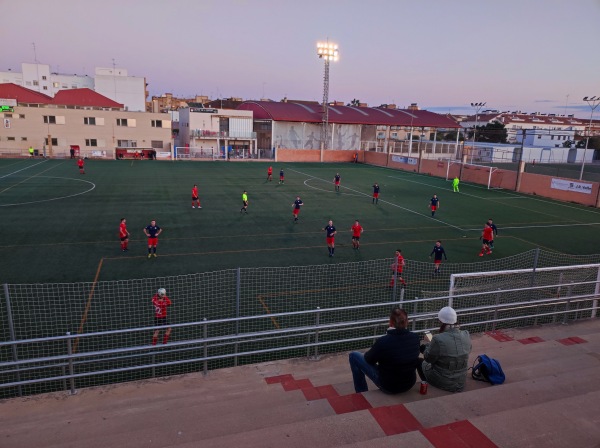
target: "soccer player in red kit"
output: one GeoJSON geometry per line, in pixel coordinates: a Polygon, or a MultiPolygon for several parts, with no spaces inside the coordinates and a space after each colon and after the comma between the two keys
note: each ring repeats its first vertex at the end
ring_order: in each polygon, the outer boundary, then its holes
{"type": "Polygon", "coordinates": [[[362,226],[360,225],[358,220],[356,220],[354,224],[351,228],[352,234],[352,241],[353,249],[359,250],[360,242],[360,237],[362,233],[364,230],[362,226]]]}
{"type": "Polygon", "coordinates": [[[488,255],[492,254],[492,251],[490,247],[491,242],[493,243],[494,234],[493,233],[493,229],[487,221],[483,230],[480,239],[482,239],[482,247],[479,256],[482,257],[484,256],[484,253],[488,255]]]}
{"type": "Polygon", "coordinates": [[[200,204],[198,192],[198,188],[196,184],[195,183],[192,189],[192,208],[196,208],[195,205],[196,203],[198,207],[198,209],[201,209],[202,208],[200,204]]]}
{"type": "Polygon", "coordinates": [[[269,166],[267,172],[267,179],[268,181],[272,181],[272,176],[273,170],[272,166],[269,166]]]}
{"type": "Polygon", "coordinates": [[[77,162],[77,164],[79,168],[80,174],[85,174],[84,165],[84,160],[81,158],[79,158],[77,162]]]}
{"type": "MultiPolygon", "coordinates": [[[[169,323],[167,319],[167,307],[172,304],[171,300],[167,297],[165,288],[160,288],[153,297],[152,300],[155,312],[154,322],[155,326],[166,326],[168,327],[163,337],[163,344],[167,343],[171,333],[171,328],[169,327],[169,323]]],[[[152,340],[152,345],[156,345],[159,337],[160,329],[155,329],[152,340]]]]}
{"type": "Polygon", "coordinates": [[[128,247],[129,235],[130,235],[126,227],[126,220],[125,218],[121,218],[119,229],[119,234],[121,242],[121,250],[124,252],[128,251],[128,247]]]}
{"type": "Polygon", "coordinates": [[[395,283],[395,277],[397,276],[398,280],[402,283],[403,286],[406,286],[406,283],[403,278],[402,275],[403,268],[405,264],[405,261],[400,249],[397,249],[395,253],[395,260],[393,264],[392,262],[391,268],[394,272],[394,273],[390,282],[390,287],[393,287],[395,283]]]}

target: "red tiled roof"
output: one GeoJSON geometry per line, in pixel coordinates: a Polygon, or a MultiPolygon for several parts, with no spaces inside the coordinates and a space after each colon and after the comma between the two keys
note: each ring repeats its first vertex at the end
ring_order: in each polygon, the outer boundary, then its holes
{"type": "Polygon", "coordinates": [[[51,104],[53,99],[49,96],[23,87],[13,83],[4,83],[0,85],[0,98],[9,99],[13,99],[20,103],[47,104],[51,104]]]}
{"type": "Polygon", "coordinates": [[[57,105],[98,107],[113,108],[123,108],[124,105],[116,102],[88,88],[81,88],[77,89],[59,90],[53,99],[53,104],[57,105]]]}
{"type": "Polygon", "coordinates": [[[43,104],[74,106],[102,107],[107,108],[124,108],[123,104],[118,103],[87,88],[64,90],[60,90],[53,98],[49,96],[12,83],[0,84],[0,98],[13,99],[18,103],[43,104]]]}
{"type": "MultiPolygon", "coordinates": [[[[345,106],[329,106],[329,122],[340,124],[357,124],[426,127],[445,128],[457,128],[461,127],[456,121],[446,116],[423,110],[414,110],[345,106]]],[[[246,101],[239,106],[237,110],[251,110],[254,114],[254,119],[268,119],[276,121],[283,121],[317,123],[322,122],[322,109],[318,103],[310,104],[302,104],[288,101],[287,102],[246,101]]]]}

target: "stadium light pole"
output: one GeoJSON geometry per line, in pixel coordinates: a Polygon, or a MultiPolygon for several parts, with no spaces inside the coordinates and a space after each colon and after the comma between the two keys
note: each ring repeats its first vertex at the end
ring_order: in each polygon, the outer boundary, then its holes
{"type": "Polygon", "coordinates": [[[587,97],[587,96],[583,98],[583,101],[587,102],[591,109],[590,121],[588,128],[588,134],[586,139],[586,143],[584,151],[579,180],[582,180],[585,165],[585,161],[586,153],[588,148],[591,131],[592,122],[593,116],[595,110],[600,104],[600,96],[587,97]]]}
{"type": "Polygon", "coordinates": [[[338,45],[328,42],[317,42],[317,53],[319,57],[324,60],[324,77],[323,92],[322,135],[322,149],[328,149],[328,125],[329,121],[328,116],[328,105],[329,83],[329,67],[330,61],[337,61],[339,57],[338,45]]]}
{"type": "Polygon", "coordinates": [[[475,146],[476,136],[476,131],[478,123],[478,115],[481,110],[486,104],[486,102],[481,102],[475,103],[471,102],[471,107],[475,108],[476,112],[476,122],[474,130],[473,139],[473,150],[475,146]]]}

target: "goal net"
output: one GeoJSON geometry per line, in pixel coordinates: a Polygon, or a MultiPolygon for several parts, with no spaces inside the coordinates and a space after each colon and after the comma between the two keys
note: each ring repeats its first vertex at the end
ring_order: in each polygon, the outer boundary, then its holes
{"type": "Polygon", "coordinates": [[[225,154],[222,149],[217,148],[213,147],[204,147],[175,147],[174,155],[176,160],[226,160],[225,154]]]}
{"type": "Polygon", "coordinates": [[[460,178],[461,182],[468,182],[482,185],[486,185],[488,189],[493,188],[494,182],[494,174],[499,168],[487,165],[481,165],[470,163],[465,163],[458,161],[449,161],[447,167],[446,180],[453,178],[451,171],[454,173],[460,172],[460,178]],[[456,167],[451,169],[451,165],[456,165],[458,169],[456,167]]]}

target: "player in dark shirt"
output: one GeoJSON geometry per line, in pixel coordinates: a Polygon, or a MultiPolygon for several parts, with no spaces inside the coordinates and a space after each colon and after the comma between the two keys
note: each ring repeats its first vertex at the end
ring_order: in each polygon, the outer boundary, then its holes
{"type": "Polygon", "coordinates": [[[430,200],[431,217],[432,216],[433,217],[434,216],[436,211],[439,207],[440,206],[439,199],[435,193],[430,200]]]}
{"type": "Polygon", "coordinates": [[[334,177],[334,181],[335,191],[339,192],[340,190],[340,183],[341,177],[339,173],[335,173],[337,174],[334,177]]]}
{"type": "Polygon", "coordinates": [[[333,225],[333,224],[332,220],[329,220],[328,225],[323,228],[326,232],[326,239],[329,253],[329,257],[333,257],[334,255],[335,248],[335,244],[334,240],[336,232],[336,228],[333,225]]]}
{"type": "Polygon", "coordinates": [[[441,241],[439,239],[435,244],[431,253],[429,257],[434,256],[434,262],[435,266],[434,273],[436,274],[440,272],[441,265],[442,261],[442,255],[446,261],[447,257],[444,249],[441,245],[441,241]]]}
{"type": "Polygon", "coordinates": [[[285,170],[281,169],[279,175],[279,184],[284,184],[284,171],[285,170]]]}
{"type": "Polygon", "coordinates": [[[297,196],[297,197],[293,204],[292,203],[293,209],[293,214],[294,222],[298,222],[298,216],[300,209],[303,204],[303,202],[299,196],[297,196]]]}
{"type": "Polygon", "coordinates": [[[148,238],[148,258],[157,257],[156,248],[158,240],[158,236],[163,230],[157,225],[155,220],[152,220],[150,224],[145,229],[144,227],[144,232],[148,238]]]}
{"type": "Polygon", "coordinates": [[[374,204],[378,204],[378,200],[379,196],[380,187],[377,182],[373,186],[373,192],[372,203],[374,204]]]}

